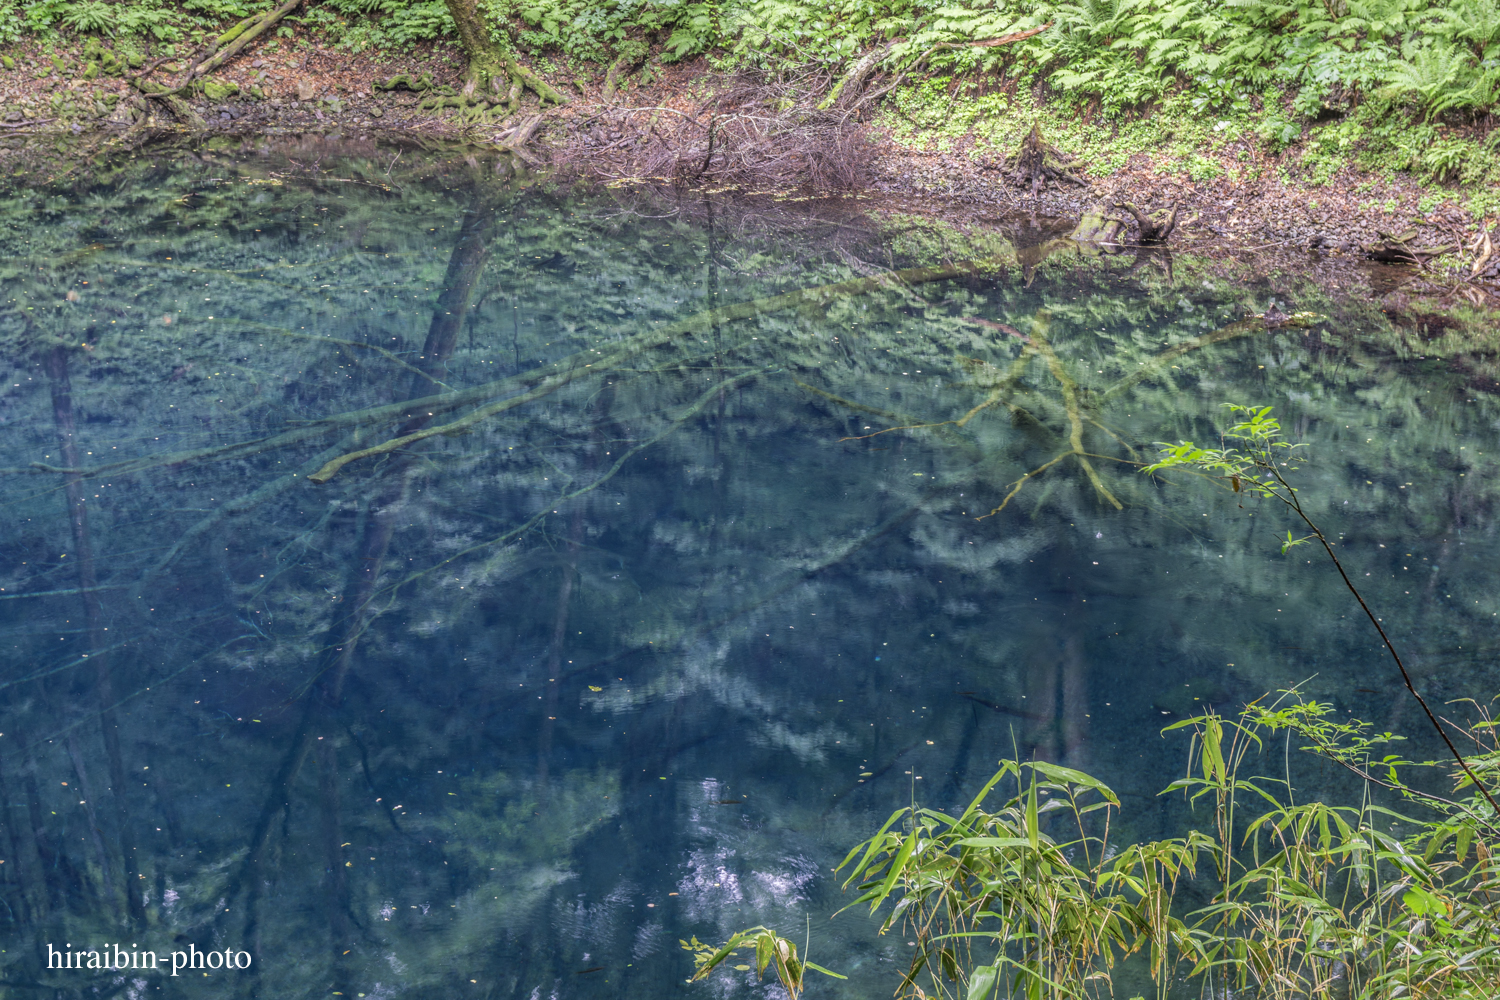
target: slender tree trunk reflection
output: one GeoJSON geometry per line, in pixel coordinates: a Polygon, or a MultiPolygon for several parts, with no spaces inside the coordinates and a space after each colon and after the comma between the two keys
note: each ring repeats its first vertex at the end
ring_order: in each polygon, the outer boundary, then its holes
{"type": "MultiPolygon", "coordinates": [[[[83,603],[99,714],[115,816],[115,833],[120,847],[124,886],[113,885],[109,853],[104,846],[95,808],[95,798],[88,787],[83,756],[77,744],[77,730],[70,731],[66,743],[85,794],[85,800],[96,850],[99,854],[106,899],[123,890],[126,913],[137,927],[144,922],[144,904],[139,890],[134,838],[124,795],[127,787],[117,722],[111,672],[112,656],[102,652],[105,646],[102,605],[97,592],[98,584],[81,475],[71,474],[64,479],[64,492],[75,550],[77,576],[83,603]]],[[[46,354],[45,366],[50,383],[54,421],[64,466],[71,469],[79,468],[75,420],[69,374],[69,349],[58,345],[46,354]]]]}
{"type": "Polygon", "coordinates": [[[332,738],[326,738],[318,744],[318,778],[325,873],[323,898],[330,934],[333,991],[348,994],[350,990],[350,971],[345,957],[353,948],[349,916],[351,902],[341,848],[342,838],[341,805],[336,744],[332,738]]]}
{"type": "MultiPolygon", "coordinates": [[[[304,696],[304,711],[293,743],[274,778],[250,839],[246,855],[225,896],[232,901],[244,893],[245,940],[253,941],[258,933],[260,892],[268,877],[270,836],[278,816],[285,816],[290,808],[291,789],[321,728],[331,741],[333,727],[319,724],[337,716],[360,639],[378,613],[373,606],[397,520],[409,492],[415,461],[410,453],[402,453],[381,470],[377,492],[368,505],[355,570],[340,603],[345,615],[331,627],[328,637],[329,660],[304,696]]],[[[420,374],[414,374],[407,398],[417,399],[430,388],[430,378],[444,379],[488,256],[487,243],[495,225],[496,209],[476,199],[452,252],[419,361],[420,374]]],[[[327,904],[338,911],[337,918],[330,916],[330,942],[335,958],[341,958],[350,941],[349,890],[338,855],[337,832],[331,850],[326,845],[329,829],[339,830],[338,800],[325,789],[322,798],[326,864],[337,869],[327,904]]],[[[336,753],[319,749],[320,787],[326,784],[337,793],[336,753]]],[[[413,412],[397,433],[403,435],[423,428],[432,418],[424,412],[413,412]]],[[[336,981],[348,973],[344,964],[336,960],[333,971],[336,981]]],[[[254,996],[254,977],[245,978],[244,996],[254,996]]]]}
{"type": "MultiPolygon", "coordinates": [[[[550,757],[563,673],[563,653],[566,646],[570,602],[577,577],[581,543],[584,537],[585,507],[583,502],[576,501],[570,519],[568,553],[556,601],[552,634],[549,649],[547,683],[538,749],[538,805],[544,807],[547,799],[550,757]]],[[[580,462],[580,470],[592,479],[604,456],[606,439],[614,435],[605,432],[614,398],[614,389],[606,385],[595,398],[590,408],[592,418],[591,441],[580,462]]]]}
{"type": "Polygon", "coordinates": [[[1043,649],[1033,654],[1026,682],[1026,703],[1030,708],[1032,722],[1027,739],[1037,759],[1078,768],[1083,767],[1082,757],[1087,745],[1089,722],[1087,686],[1087,665],[1079,639],[1071,635],[1062,641],[1060,650],[1052,636],[1042,643],[1043,649]]]}
{"type": "MultiPolygon", "coordinates": [[[[25,907],[25,917],[35,926],[48,918],[50,904],[37,837],[41,826],[41,813],[31,761],[29,755],[24,764],[17,766],[4,756],[0,756],[0,822],[4,822],[10,856],[17,859],[16,872],[6,872],[7,879],[16,878],[25,907]],[[24,809],[14,798],[7,775],[19,777],[27,795],[24,809]]],[[[22,733],[15,732],[16,744],[23,747],[29,744],[22,733]]]]}

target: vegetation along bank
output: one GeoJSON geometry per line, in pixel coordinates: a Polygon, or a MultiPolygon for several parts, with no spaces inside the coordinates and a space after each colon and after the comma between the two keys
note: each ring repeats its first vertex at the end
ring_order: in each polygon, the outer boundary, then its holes
{"type": "MultiPolygon", "coordinates": [[[[1374,254],[1477,280],[1500,274],[1491,228],[1500,214],[1500,133],[1493,128],[1500,91],[1500,0],[1253,0],[1227,5],[1187,0],[949,3],[920,0],[689,2],[682,0],[283,0],[0,0],[0,112],[6,134],[105,127],[129,136],[155,126],[248,130],[347,127],[453,133],[508,147],[532,164],[568,165],[611,179],[666,178],[691,185],[922,191],[1063,215],[1128,201],[1147,213],[1178,205],[1183,236],[1374,254]],[[1022,142],[1035,125],[1046,162],[1021,162],[1022,142]]],[[[1138,234],[1133,212],[1118,217],[1138,234]]]]}

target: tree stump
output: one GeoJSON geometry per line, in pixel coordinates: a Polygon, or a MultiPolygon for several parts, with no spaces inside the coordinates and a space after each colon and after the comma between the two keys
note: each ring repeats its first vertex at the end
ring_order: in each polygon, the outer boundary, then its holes
{"type": "Polygon", "coordinates": [[[1165,219],[1160,218],[1161,211],[1150,215],[1143,212],[1131,203],[1118,203],[1115,207],[1128,211],[1135,219],[1139,227],[1137,242],[1144,244],[1165,244],[1177,225],[1179,207],[1175,204],[1171,206],[1165,219]]]}
{"type": "Polygon", "coordinates": [[[1084,186],[1089,183],[1073,173],[1074,169],[1083,166],[1082,162],[1059,150],[1045,141],[1041,136],[1038,126],[1034,125],[1015,158],[1016,167],[1013,176],[1014,183],[1023,185],[1029,183],[1033,197],[1037,197],[1048,181],[1066,180],[1084,186]]]}

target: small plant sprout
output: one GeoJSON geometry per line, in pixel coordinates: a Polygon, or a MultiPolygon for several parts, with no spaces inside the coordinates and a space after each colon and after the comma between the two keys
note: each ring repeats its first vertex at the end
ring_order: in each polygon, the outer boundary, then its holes
{"type": "MultiPolygon", "coordinates": [[[[680,941],[681,947],[694,955],[695,971],[689,983],[705,979],[724,963],[736,957],[740,948],[753,948],[755,952],[755,968],[757,976],[764,976],[768,967],[773,968],[782,986],[793,1000],[797,1000],[803,988],[803,977],[807,968],[838,980],[846,977],[798,956],[797,945],[770,929],[759,925],[738,932],[718,948],[699,941],[695,936],[689,941],[680,941]]],[[[752,966],[741,963],[730,966],[736,971],[749,972],[752,966]]]]}

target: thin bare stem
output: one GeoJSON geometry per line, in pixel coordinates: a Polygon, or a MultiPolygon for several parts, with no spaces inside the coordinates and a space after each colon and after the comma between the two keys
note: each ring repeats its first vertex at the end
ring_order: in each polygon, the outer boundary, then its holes
{"type": "Polygon", "coordinates": [[[1405,686],[1421,707],[1436,731],[1461,769],[1499,817],[1500,806],[1452,741],[1437,717],[1417,690],[1407,669],[1392,641],[1346,572],[1332,546],[1317,525],[1304,510],[1294,490],[1275,466],[1273,456],[1267,455],[1264,461],[1271,473],[1286,491],[1285,495],[1278,493],[1274,494],[1291,508],[1319,540],[1345,584],[1375,628],[1400,671],[1405,686]]]}

